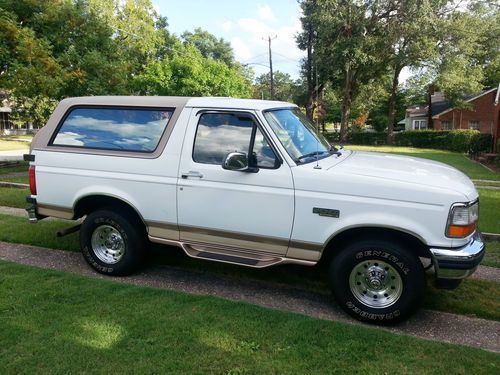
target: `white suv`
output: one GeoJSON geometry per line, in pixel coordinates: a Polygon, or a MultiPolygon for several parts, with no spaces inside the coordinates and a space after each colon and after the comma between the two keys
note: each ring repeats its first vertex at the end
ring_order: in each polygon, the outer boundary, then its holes
{"type": "Polygon", "coordinates": [[[355,152],[330,146],[294,104],[281,102],[219,98],[154,97],[83,97],[62,100],[47,124],[34,138],[31,151],[25,158],[30,161],[30,220],[35,221],[48,216],[70,219],[85,218],[80,229],[81,248],[87,262],[99,272],[114,275],[127,275],[139,265],[148,241],[179,246],[191,257],[260,268],[288,263],[312,266],[321,261],[329,263],[329,275],[336,300],[347,312],[361,320],[383,323],[397,322],[416,310],[425,293],[425,269],[433,266],[438,286],[453,287],[474,271],[484,255],[484,246],[478,229],[478,194],[469,178],[448,165],[422,159],[377,153],[355,152]]]}

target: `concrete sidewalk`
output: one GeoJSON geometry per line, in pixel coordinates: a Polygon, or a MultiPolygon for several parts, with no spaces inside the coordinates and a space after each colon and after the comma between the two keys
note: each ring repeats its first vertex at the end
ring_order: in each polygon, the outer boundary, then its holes
{"type": "Polygon", "coordinates": [[[23,155],[29,153],[29,148],[25,148],[27,149],[14,150],[4,151],[0,151],[0,161],[19,161],[23,160],[23,155]]]}
{"type": "MultiPolygon", "coordinates": [[[[298,313],[317,318],[354,324],[362,324],[348,317],[333,300],[330,295],[275,283],[252,280],[237,279],[227,276],[218,276],[213,274],[167,266],[150,265],[137,274],[126,277],[113,277],[97,274],[85,262],[80,253],[47,249],[25,245],[0,242],[0,260],[15,262],[21,264],[63,271],[100,279],[111,280],[122,283],[174,290],[199,295],[207,295],[254,304],[270,308],[298,313]]],[[[469,346],[500,353],[500,322],[426,310],[421,310],[407,321],[396,326],[385,328],[369,326],[373,328],[386,330],[395,333],[437,341],[469,346]]]]}

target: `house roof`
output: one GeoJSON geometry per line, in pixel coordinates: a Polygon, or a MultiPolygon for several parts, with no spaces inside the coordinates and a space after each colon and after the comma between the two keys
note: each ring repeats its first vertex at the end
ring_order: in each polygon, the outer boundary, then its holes
{"type": "MultiPolygon", "coordinates": [[[[443,101],[441,102],[437,102],[432,104],[432,116],[433,118],[437,118],[441,115],[450,111],[453,110],[453,109],[447,101],[443,101]]],[[[485,90],[479,93],[469,95],[464,97],[465,102],[470,102],[480,97],[495,91],[497,90],[497,88],[493,88],[491,89],[485,90]]],[[[497,97],[498,95],[498,90],[497,92],[497,97]]]]}
{"type": "Polygon", "coordinates": [[[0,107],[0,113],[11,113],[12,111],[10,107],[0,107]]]}

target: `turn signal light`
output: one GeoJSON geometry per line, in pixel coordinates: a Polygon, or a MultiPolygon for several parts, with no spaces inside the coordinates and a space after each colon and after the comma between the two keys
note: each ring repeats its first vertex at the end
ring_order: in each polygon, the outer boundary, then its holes
{"type": "Polygon", "coordinates": [[[477,223],[473,223],[465,226],[450,225],[448,228],[448,236],[451,237],[465,237],[471,234],[475,231],[477,227],[477,223]]]}

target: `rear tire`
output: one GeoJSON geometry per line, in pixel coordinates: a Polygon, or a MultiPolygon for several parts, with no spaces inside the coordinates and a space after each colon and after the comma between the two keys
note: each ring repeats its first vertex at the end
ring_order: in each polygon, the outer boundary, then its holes
{"type": "Polygon", "coordinates": [[[398,243],[380,240],[372,240],[353,243],[343,248],[332,261],[329,272],[330,281],[335,298],[341,307],[349,314],[359,320],[379,324],[394,324],[408,318],[420,306],[425,293],[426,281],[424,269],[418,257],[411,254],[398,243]]]}
{"type": "Polygon", "coordinates": [[[145,235],[139,230],[140,226],[128,218],[120,215],[110,210],[103,209],[92,213],[88,215],[82,224],[80,231],[80,242],[82,254],[89,265],[99,273],[117,276],[121,276],[130,274],[138,268],[144,256],[145,250],[145,235]]]}

